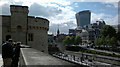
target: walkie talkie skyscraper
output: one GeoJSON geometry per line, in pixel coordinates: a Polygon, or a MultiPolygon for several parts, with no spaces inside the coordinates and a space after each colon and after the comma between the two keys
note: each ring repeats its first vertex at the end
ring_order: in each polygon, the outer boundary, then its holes
{"type": "Polygon", "coordinates": [[[91,12],[88,10],[84,10],[86,11],[81,11],[77,13],[76,14],[77,26],[78,28],[82,28],[86,25],[90,24],[91,18],[91,12]]]}

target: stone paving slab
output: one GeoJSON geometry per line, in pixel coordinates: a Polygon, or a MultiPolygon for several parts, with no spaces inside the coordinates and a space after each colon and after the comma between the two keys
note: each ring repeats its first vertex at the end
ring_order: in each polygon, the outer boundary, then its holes
{"type": "Polygon", "coordinates": [[[26,65],[75,65],[75,64],[62,60],[54,57],[50,55],[39,51],[31,48],[22,48],[21,51],[23,57],[26,65]]]}

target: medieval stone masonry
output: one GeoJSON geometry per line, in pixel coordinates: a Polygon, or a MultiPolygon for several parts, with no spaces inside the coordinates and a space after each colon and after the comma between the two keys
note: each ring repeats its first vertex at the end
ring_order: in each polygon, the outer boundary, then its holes
{"type": "Polygon", "coordinates": [[[30,16],[28,16],[29,10],[28,11],[28,6],[12,5],[10,5],[10,9],[11,15],[1,15],[0,18],[2,18],[2,41],[6,41],[10,38],[11,38],[15,41],[20,41],[24,44],[30,45],[30,46],[43,52],[46,52],[47,54],[48,50],[48,43],[47,34],[49,33],[47,33],[49,29],[49,21],[47,19],[38,17],[30,16]]]}

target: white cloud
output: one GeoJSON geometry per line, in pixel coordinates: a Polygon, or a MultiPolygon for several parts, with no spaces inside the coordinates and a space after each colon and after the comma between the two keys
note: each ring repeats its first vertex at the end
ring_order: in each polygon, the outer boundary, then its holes
{"type": "MultiPolygon", "coordinates": [[[[68,5],[72,4],[68,1],[64,0],[15,0],[11,1],[5,0],[8,2],[5,2],[10,4],[8,5],[13,4],[14,4],[14,5],[19,3],[21,5],[29,6],[29,15],[44,17],[48,19],[49,20],[50,20],[50,31],[54,32],[52,31],[57,32],[55,31],[53,30],[55,29],[51,30],[51,29],[56,27],[55,26],[55,25],[60,24],[61,32],[65,32],[68,33],[68,28],[75,28],[76,23],[75,14],[77,12],[74,12],[72,7],[68,6],[68,5]],[[65,24],[67,23],[72,23],[73,26],[69,25],[71,24],[65,24]]],[[[3,4],[2,8],[4,6],[3,4]]],[[[9,8],[9,6],[6,7],[9,8]]],[[[5,10],[5,8],[2,9],[5,10]]],[[[9,10],[10,9],[6,10],[9,11],[9,10]]],[[[3,12],[5,12],[4,10],[3,12]]]]}
{"type": "Polygon", "coordinates": [[[24,2],[23,5],[27,5],[28,7],[28,3],[30,5],[34,3],[38,3],[42,5],[43,6],[49,6],[47,5],[51,3],[55,3],[65,6],[70,5],[70,2],[65,0],[13,0],[16,2],[24,2]]]}
{"type": "Polygon", "coordinates": [[[71,2],[116,2],[120,1],[120,0],[71,0],[71,2]]]}
{"type": "Polygon", "coordinates": [[[98,14],[92,13],[91,16],[91,22],[94,23],[98,20],[102,19],[107,23],[105,24],[112,25],[117,25],[118,23],[118,15],[114,16],[109,15],[101,13],[102,14],[98,14]]]}
{"type": "MultiPolygon", "coordinates": [[[[72,3],[75,2],[99,2],[107,4],[111,4],[116,8],[118,8],[118,3],[120,0],[70,0],[71,4],[72,3]]],[[[110,5],[106,5],[109,6],[110,8],[110,5]]],[[[68,1],[69,1],[69,0],[66,0],[68,1]]]]}
{"type": "Polygon", "coordinates": [[[118,25],[118,15],[117,15],[112,18],[105,18],[106,24],[111,25],[118,25]]]}
{"type": "Polygon", "coordinates": [[[0,6],[4,5],[4,4],[8,2],[6,1],[0,1],[0,6]]]}
{"type": "Polygon", "coordinates": [[[4,5],[0,6],[0,15],[10,15],[10,12],[9,7],[10,9],[9,5],[10,4],[2,4],[4,5]]]}
{"type": "Polygon", "coordinates": [[[49,18],[51,22],[51,23],[58,24],[65,23],[69,21],[74,21],[72,22],[76,23],[75,14],[76,12],[71,9],[73,8],[68,6],[66,7],[60,7],[58,8],[62,10],[62,12],[61,13],[55,16],[49,18]]]}
{"type": "Polygon", "coordinates": [[[54,22],[51,26],[50,24],[49,33],[52,33],[56,35],[57,34],[58,26],[59,26],[60,33],[63,33],[68,34],[70,28],[71,30],[71,28],[74,29],[76,28],[76,24],[73,23],[73,21],[67,21],[69,22],[58,24],[54,24],[54,22]]]}
{"type": "Polygon", "coordinates": [[[55,7],[47,6],[48,7],[42,6],[39,4],[35,3],[31,5],[29,9],[30,10],[29,15],[38,16],[49,17],[54,16],[62,12],[61,11],[61,10],[55,7]]]}
{"type": "Polygon", "coordinates": [[[91,13],[91,23],[95,23],[97,20],[101,19],[106,15],[102,13],[100,14],[91,13]]]}
{"type": "MultiPolygon", "coordinates": [[[[73,8],[68,5],[70,5],[74,2],[100,2],[107,4],[105,3],[109,3],[113,5],[115,6],[113,7],[115,7],[119,6],[115,3],[119,0],[113,0],[115,1],[111,0],[78,0],[80,1],[76,0],[2,0],[2,2],[0,2],[0,3],[2,7],[4,6],[3,10],[1,10],[5,13],[10,13],[5,11],[8,11],[6,10],[7,8],[9,12],[8,6],[5,6],[3,5],[7,3],[8,5],[13,4],[15,5],[16,4],[22,5],[29,6],[30,11],[29,15],[31,15],[45,17],[50,21],[50,28],[49,32],[53,32],[55,33],[58,27],[57,27],[59,23],[60,30],[61,32],[68,33],[68,29],[71,28],[76,28],[76,22],[75,13],[77,12],[73,11],[73,8]]],[[[103,19],[107,22],[105,23],[113,24],[115,21],[115,23],[117,22],[116,19],[118,17],[112,17],[114,16],[107,15],[103,13],[99,14],[92,13],[91,19],[92,23],[96,21],[96,20],[103,19]]],[[[76,7],[78,7],[77,4],[78,3],[76,3],[76,7]]],[[[109,7],[111,7],[110,5],[109,7]]]]}
{"type": "Polygon", "coordinates": [[[51,32],[51,31],[55,33],[56,33],[58,27],[55,27],[58,26],[59,23],[59,28],[61,33],[66,33],[67,34],[70,28],[73,28],[71,29],[76,28],[76,21],[75,14],[76,12],[72,10],[73,8],[69,6],[65,6],[67,7],[57,7],[63,11],[59,14],[53,17],[51,17],[48,19],[52,22],[50,24],[50,28],[49,32],[51,32]],[[56,29],[55,30],[55,28],[56,28],[56,29]]]}
{"type": "Polygon", "coordinates": [[[101,3],[106,4],[106,7],[113,7],[118,8],[118,2],[103,2],[101,3]]]}

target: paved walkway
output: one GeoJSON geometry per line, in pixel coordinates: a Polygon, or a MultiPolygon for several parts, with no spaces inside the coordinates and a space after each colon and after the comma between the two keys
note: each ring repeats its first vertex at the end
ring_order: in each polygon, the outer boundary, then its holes
{"type": "MultiPolygon", "coordinates": [[[[70,65],[70,67],[72,66],[76,66],[75,64],[54,57],[46,53],[45,53],[38,51],[39,50],[33,49],[33,48],[23,48],[21,49],[21,53],[23,55],[23,59],[21,58],[21,62],[20,63],[22,62],[25,61],[25,63],[26,65],[38,65],[39,66],[39,65],[70,65]],[[24,60],[22,61],[22,60],[24,60]]],[[[53,66],[54,67],[54,66],[53,66]]],[[[55,66],[56,67],[56,66],[55,66]]]]}
{"type": "Polygon", "coordinates": [[[0,53],[0,67],[3,65],[2,57],[0,53]]]}
{"type": "Polygon", "coordinates": [[[1,53],[2,53],[1,43],[0,46],[0,67],[3,65],[2,57],[1,53]]]}

